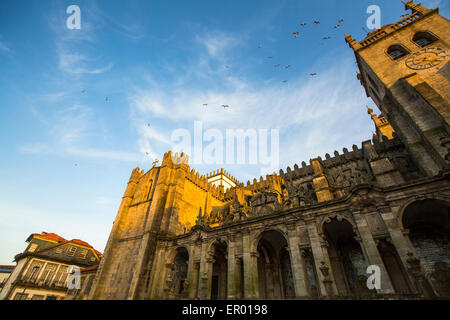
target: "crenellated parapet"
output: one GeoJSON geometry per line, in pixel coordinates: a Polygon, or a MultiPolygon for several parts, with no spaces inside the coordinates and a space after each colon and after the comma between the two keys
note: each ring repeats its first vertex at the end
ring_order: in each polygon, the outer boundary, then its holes
{"type": "Polygon", "coordinates": [[[237,180],[234,176],[227,172],[225,169],[221,168],[220,170],[216,170],[212,172],[207,174],[205,178],[210,179],[220,175],[227,178],[232,181],[235,185],[240,185],[241,183],[241,182],[237,180]]]}
{"type": "Polygon", "coordinates": [[[391,34],[417,21],[422,19],[430,14],[435,12],[439,12],[439,9],[429,9],[420,4],[415,4],[414,1],[409,1],[405,2],[401,1],[405,4],[405,10],[411,10],[411,14],[408,15],[395,23],[383,26],[380,28],[368,33],[365,39],[359,42],[358,42],[350,35],[345,35],[345,40],[349,45],[355,52],[367,47],[377,42],[391,34]]]}
{"type": "Polygon", "coordinates": [[[161,166],[174,165],[188,165],[189,160],[189,156],[187,155],[183,152],[179,155],[178,152],[174,153],[171,151],[169,151],[164,154],[161,166]]]}

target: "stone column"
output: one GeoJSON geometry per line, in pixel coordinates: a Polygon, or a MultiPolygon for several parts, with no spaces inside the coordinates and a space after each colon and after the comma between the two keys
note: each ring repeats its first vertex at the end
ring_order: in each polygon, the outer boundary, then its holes
{"type": "Polygon", "coordinates": [[[196,255],[196,247],[195,242],[189,246],[189,257],[186,282],[188,283],[187,289],[185,285],[185,289],[187,292],[186,296],[190,299],[194,299],[195,297],[196,288],[197,284],[197,276],[196,274],[198,269],[195,268],[196,264],[195,265],[196,255]]]}
{"type": "Polygon", "coordinates": [[[412,276],[416,280],[417,290],[427,299],[435,299],[436,295],[433,289],[425,275],[421,267],[420,259],[416,258],[412,253],[408,253],[408,270],[412,276]]]}
{"type": "Polygon", "coordinates": [[[251,299],[251,300],[259,298],[258,270],[257,260],[258,254],[255,247],[251,253],[251,235],[249,231],[246,231],[243,236],[243,253],[244,275],[244,299],[251,299]]]}
{"type": "MultiPolygon", "coordinates": [[[[315,222],[315,219],[312,217],[305,217],[305,222],[307,223],[308,233],[310,239],[311,249],[314,259],[316,270],[320,270],[322,260],[330,269],[330,278],[332,282],[331,286],[335,296],[337,294],[337,290],[332,270],[327,248],[328,244],[326,241],[319,236],[315,222]]],[[[318,280],[320,287],[319,293],[323,296],[327,296],[327,292],[326,288],[324,284],[325,277],[322,272],[317,272],[318,280]]]]}
{"type": "Polygon", "coordinates": [[[353,214],[355,218],[357,226],[358,231],[360,238],[355,238],[359,243],[369,265],[375,265],[380,268],[381,284],[381,288],[376,292],[386,294],[394,293],[394,289],[390,280],[390,279],[378,250],[377,246],[373,238],[367,222],[365,218],[364,214],[354,211],[353,214]]]}
{"type": "Polygon", "coordinates": [[[300,246],[300,241],[296,226],[297,225],[293,225],[286,227],[288,228],[289,248],[288,248],[290,255],[292,272],[293,276],[296,297],[308,297],[308,291],[306,288],[305,275],[299,244],[300,246]]]}
{"type": "Polygon", "coordinates": [[[192,290],[190,298],[192,299],[196,299],[196,300],[200,299],[200,263],[199,261],[195,261],[194,266],[194,272],[193,281],[192,290]]]}
{"type": "Polygon", "coordinates": [[[238,256],[238,240],[236,235],[231,235],[228,247],[227,272],[228,270],[227,279],[227,298],[231,300],[240,298],[241,279],[240,268],[240,260],[238,256]]]}
{"type": "Polygon", "coordinates": [[[210,299],[210,290],[212,278],[212,265],[214,261],[210,255],[208,251],[208,241],[202,242],[201,253],[200,263],[199,278],[200,276],[199,283],[199,298],[202,300],[210,299]]]}
{"type": "Polygon", "coordinates": [[[164,295],[163,295],[165,300],[170,299],[172,298],[170,290],[171,290],[172,277],[172,273],[173,263],[166,263],[165,266],[163,280],[164,281],[163,284],[164,295]]]}
{"type": "MultiPolygon", "coordinates": [[[[414,248],[407,235],[405,235],[400,228],[398,221],[393,214],[400,208],[396,207],[392,208],[392,212],[390,207],[388,206],[380,208],[382,217],[388,230],[388,232],[405,270],[408,270],[408,253],[411,252],[416,254],[415,248],[414,248]]],[[[409,282],[410,286],[413,291],[417,291],[412,284],[414,283],[414,279],[409,272],[408,274],[409,282]]]]}

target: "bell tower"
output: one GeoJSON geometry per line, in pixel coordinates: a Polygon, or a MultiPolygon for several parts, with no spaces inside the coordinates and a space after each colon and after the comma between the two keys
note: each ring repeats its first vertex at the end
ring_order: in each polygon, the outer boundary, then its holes
{"type": "Polygon", "coordinates": [[[423,173],[428,176],[433,176],[449,169],[450,161],[450,130],[449,126],[450,114],[450,21],[439,14],[439,9],[429,9],[413,1],[403,2],[410,13],[400,21],[382,27],[369,33],[364,40],[358,42],[347,34],[345,39],[354,52],[359,70],[358,77],[367,94],[375,103],[394,130],[395,134],[406,146],[423,173]]]}

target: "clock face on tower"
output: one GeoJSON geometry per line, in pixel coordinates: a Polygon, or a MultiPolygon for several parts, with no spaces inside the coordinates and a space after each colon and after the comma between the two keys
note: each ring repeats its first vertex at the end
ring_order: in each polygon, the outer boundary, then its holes
{"type": "Polygon", "coordinates": [[[446,51],[440,48],[425,48],[412,54],[405,62],[407,67],[411,68],[409,69],[420,70],[427,69],[439,65],[443,61],[444,61],[447,55],[446,51]]]}

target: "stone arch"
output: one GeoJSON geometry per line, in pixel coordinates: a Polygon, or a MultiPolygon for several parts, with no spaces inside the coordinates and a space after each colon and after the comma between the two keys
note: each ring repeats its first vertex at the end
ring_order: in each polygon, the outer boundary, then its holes
{"type": "Polygon", "coordinates": [[[213,301],[218,299],[223,300],[227,298],[228,282],[228,243],[227,239],[222,237],[218,237],[211,241],[208,247],[208,256],[212,259],[211,274],[211,287],[209,296],[213,301]]]}
{"type": "Polygon", "coordinates": [[[256,245],[255,249],[258,254],[257,263],[259,297],[263,299],[272,299],[295,298],[295,293],[290,255],[288,251],[288,239],[285,233],[278,228],[271,228],[261,232],[255,239],[256,245]]]}
{"type": "Polygon", "coordinates": [[[178,252],[182,250],[186,250],[186,252],[189,252],[187,247],[183,245],[179,245],[181,246],[178,246],[170,248],[170,249],[166,255],[166,263],[172,263],[176,256],[178,252]]]}
{"type": "Polygon", "coordinates": [[[399,44],[394,44],[388,47],[386,51],[386,54],[393,60],[397,60],[403,57],[408,55],[411,52],[401,44],[397,43],[399,44]]]}
{"type": "Polygon", "coordinates": [[[408,236],[416,252],[422,263],[423,270],[433,286],[436,292],[442,297],[450,297],[450,248],[449,244],[450,236],[450,207],[447,201],[428,198],[423,198],[415,201],[406,206],[401,214],[401,224],[405,231],[408,231],[408,236]]]}
{"type": "Polygon", "coordinates": [[[187,271],[189,259],[189,254],[188,249],[184,246],[179,246],[172,249],[167,257],[167,263],[168,273],[166,279],[166,289],[168,293],[167,298],[172,299],[178,299],[184,297],[187,293],[184,285],[187,278],[187,271]]]}
{"type": "Polygon", "coordinates": [[[340,222],[344,220],[350,224],[355,235],[358,235],[358,230],[356,224],[351,217],[348,216],[344,214],[337,213],[333,213],[328,215],[324,217],[319,221],[318,228],[320,234],[323,238],[325,231],[325,224],[330,223],[332,219],[335,219],[340,222]]]}
{"type": "Polygon", "coordinates": [[[267,227],[262,230],[260,230],[258,234],[252,241],[250,247],[250,252],[257,252],[257,247],[259,242],[261,238],[265,232],[272,231],[279,232],[286,240],[287,242],[288,236],[287,231],[283,228],[280,226],[269,226],[271,227],[267,227]]]}
{"type": "Polygon", "coordinates": [[[450,207],[450,202],[447,198],[439,196],[434,195],[432,196],[420,196],[413,198],[409,199],[404,203],[403,203],[398,211],[397,218],[396,216],[399,226],[399,228],[403,231],[407,229],[404,225],[403,223],[403,219],[405,212],[406,209],[412,204],[419,201],[423,201],[428,200],[433,201],[433,200],[441,202],[450,207]]]}
{"type": "Polygon", "coordinates": [[[427,46],[440,39],[435,35],[429,31],[417,31],[411,39],[411,41],[422,48],[427,46]]]}

